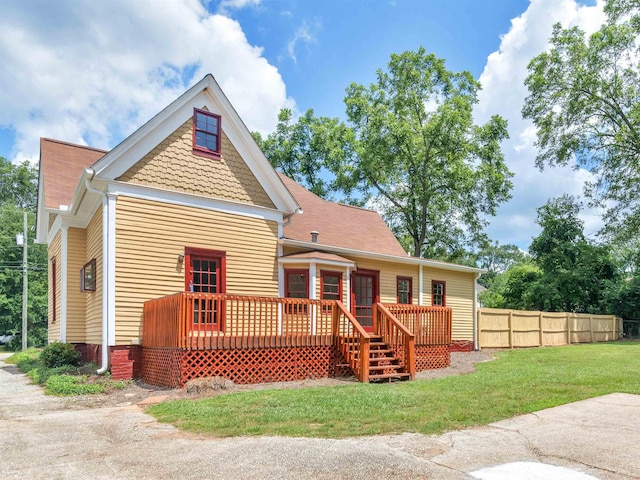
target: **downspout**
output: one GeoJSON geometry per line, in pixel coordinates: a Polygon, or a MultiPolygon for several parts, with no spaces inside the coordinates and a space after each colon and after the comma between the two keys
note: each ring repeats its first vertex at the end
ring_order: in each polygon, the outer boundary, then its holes
{"type": "Polygon", "coordinates": [[[474,281],[473,290],[473,333],[474,351],[479,351],[478,330],[478,322],[477,299],[477,281],[481,274],[482,273],[476,273],[474,281]]]}
{"type": "Polygon", "coordinates": [[[108,250],[109,243],[108,238],[108,199],[106,193],[91,187],[90,182],[95,177],[95,172],[90,169],[86,170],[91,173],[91,179],[85,177],[85,186],[87,190],[102,197],[102,285],[102,340],[101,363],[101,367],[97,370],[96,374],[104,374],[109,368],[108,322],[108,279],[107,268],[109,259],[108,250]]]}

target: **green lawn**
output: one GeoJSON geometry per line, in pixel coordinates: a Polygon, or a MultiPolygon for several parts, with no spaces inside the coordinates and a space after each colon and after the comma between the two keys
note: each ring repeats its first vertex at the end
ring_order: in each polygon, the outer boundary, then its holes
{"type": "Polygon", "coordinates": [[[148,411],[158,419],[188,431],[218,436],[267,435],[339,438],[353,436],[413,432],[432,434],[488,423],[513,416],[613,392],[640,393],[640,343],[623,342],[534,349],[505,351],[496,354],[497,360],[478,364],[476,373],[439,379],[389,384],[352,384],[348,386],[277,390],[263,390],[228,394],[202,400],[182,400],[151,406],[148,411]]]}

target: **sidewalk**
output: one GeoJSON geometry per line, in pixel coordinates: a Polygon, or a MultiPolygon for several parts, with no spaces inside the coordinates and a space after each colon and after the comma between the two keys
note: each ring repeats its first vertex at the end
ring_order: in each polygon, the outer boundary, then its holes
{"type": "Polygon", "coordinates": [[[29,385],[26,377],[1,361],[8,356],[0,354],[0,474],[3,479],[112,479],[129,478],[144,479],[171,478],[203,480],[209,478],[232,479],[250,476],[252,480],[276,478],[361,479],[453,479],[480,478],[488,480],[554,478],[569,480],[587,479],[586,475],[601,479],[623,479],[640,478],[640,458],[637,451],[640,440],[640,395],[615,394],[554,408],[476,428],[433,436],[409,434],[335,440],[273,437],[207,438],[181,432],[170,426],[159,424],[135,405],[89,409],[77,407],[68,399],[44,396],[39,387],[29,385]]]}

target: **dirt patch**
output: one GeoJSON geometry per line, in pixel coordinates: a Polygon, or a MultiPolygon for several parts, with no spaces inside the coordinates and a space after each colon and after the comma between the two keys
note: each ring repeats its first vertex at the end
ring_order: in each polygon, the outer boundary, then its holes
{"type": "MultiPolygon", "coordinates": [[[[225,384],[225,388],[205,388],[183,389],[168,389],[146,384],[140,381],[132,382],[122,390],[115,390],[105,394],[85,395],[73,397],[63,397],[68,408],[94,408],[120,406],[140,404],[147,405],[153,403],[182,399],[194,399],[227,394],[235,392],[270,389],[284,389],[350,385],[357,382],[356,377],[342,378],[330,378],[309,379],[294,381],[265,383],[246,385],[235,385],[230,382],[225,384]]],[[[477,352],[451,352],[451,365],[445,368],[418,372],[416,376],[416,380],[426,380],[475,372],[475,364],[491,360],[495,357],[489,352],[479,351],[477,352]]]]}

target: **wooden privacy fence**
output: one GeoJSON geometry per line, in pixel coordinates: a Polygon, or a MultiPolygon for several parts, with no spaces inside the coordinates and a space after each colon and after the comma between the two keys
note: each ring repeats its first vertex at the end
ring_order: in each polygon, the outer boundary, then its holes
{"type": "Polygon", "coordinates": [[[529,347],[563,345],[575,343],[586,343],[618,340],[622,335],[622,319],[612,315],[597,315],[560,312],[520,311],[514,310],[482,308],[478,312],[479,348],[506,348],[529,347]]]}

